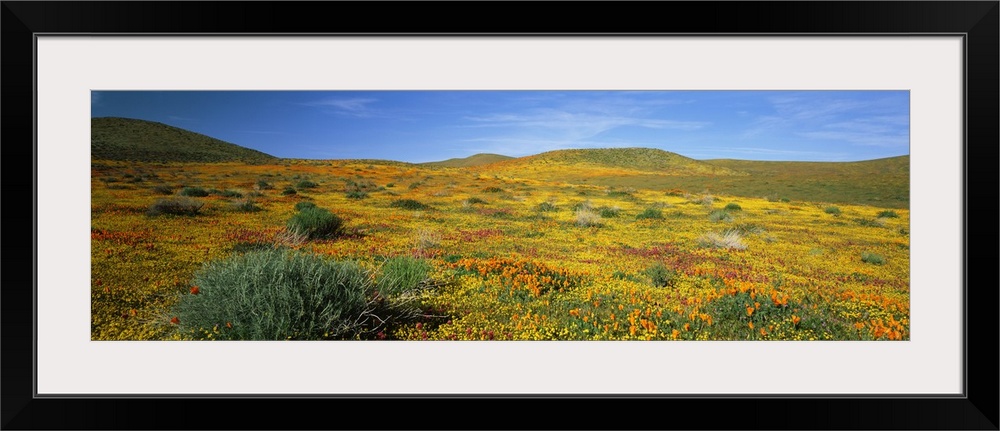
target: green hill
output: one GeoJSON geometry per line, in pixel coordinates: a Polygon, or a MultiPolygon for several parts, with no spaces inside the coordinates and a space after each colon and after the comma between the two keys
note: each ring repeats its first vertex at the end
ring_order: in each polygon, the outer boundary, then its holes
{"type": "Polygon", "coordinates": [[[506,160],[514,159],[512,157],[496,154],[484,153],[480,153],[464,158],[454,158],[442,161],[421,163],[422,166],[437,167],[471,167],[484,165],[506,160]]]}
{"type": "Polygon", "coordinates": [[[489,166],[501,170],[523,167],[540,168],[563,168],[573,170],[599,168],[623,169],[627,170],[665,175],[746,175],[738,170],[710,164],[663,150],[647,148],[600,148],[598,149],[577,149],[557,150],[500,162],[489,166]]]}
{"type": "Polygon", "coordinates": [[[158,162],[231,162],[264,163],[273,162],[279,159],[262,152],[243,147],[194,132],[156,122],[134,119],[111,117],[92,118],[91,141],[91,160],[108,160],[158,162]]]}

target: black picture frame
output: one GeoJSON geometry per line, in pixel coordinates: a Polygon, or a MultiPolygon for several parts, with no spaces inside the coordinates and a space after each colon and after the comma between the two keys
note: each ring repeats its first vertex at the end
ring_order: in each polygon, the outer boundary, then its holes
{"type": "Polygon", "coordinates": [[[998,161],[1000,1],[839,2],[726,2],[556,3],[546,10],[537,3],[379,3],[273,2],[4,2],[0,14],[2,30],[2,143],[7,168],[3,174],[6,232],[0,293],[2,350],[2,428],[8,429],[641,429],[998,429],[998,294],[996,272],[998,161]],[[964,239],[965,344],[964,397],[766,397],[548,396],[454,395],[343,397],[184,397],[180,396],[37,398],[34,389],[33,288],[38,247],[25,251],[36,239],[24,226],[31,224],[37,233],[37,205],[27,212],[23,202],[36,202],[36,173],[27,171],[25,160],[35,160],[34,40],[38,33],[86,34],[91,33],[167,35],[190,34],[337,34],[486,35],[717,34],[743,36],[798,34],[803,35],[960,34],[965,45],[964,239]],[[407,19],[403,24],[381,18],[389,14],[407,19]],[[329,7],[343,11],[331,17],[329,7]]]}

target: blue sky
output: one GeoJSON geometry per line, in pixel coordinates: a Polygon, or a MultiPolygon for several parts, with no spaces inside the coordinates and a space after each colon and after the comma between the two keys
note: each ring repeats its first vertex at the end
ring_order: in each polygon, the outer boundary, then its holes
{"type": "Polygon", "coordinates": [[[909,154],[909,93],[905,91],[93,91],[92,96],[92,117],[128,117],[165,123],[284,158],[327,159],[362,158],[422,162],[489,153],[519,157],[557,149],[580,148],[645,147],[662,149],[700,160],[724,158],[755,160],[823,161],[858,161],[909,154]]]}

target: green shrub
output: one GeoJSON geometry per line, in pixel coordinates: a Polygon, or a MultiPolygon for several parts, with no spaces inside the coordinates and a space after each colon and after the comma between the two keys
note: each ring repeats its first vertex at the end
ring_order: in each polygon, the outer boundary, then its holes
{"type": "Polygon", "coordinates": [[[384,187],[388,188],[392,188],[395,187],[395,183],[389,183],[384,187]]]}
{"type": "Polygon", "coordinates": [[[156,186],[151,189],[154,193],[162,195],[170,195],[174,193],[174,191],[172,187],[164,185],[158,185],[160,186],[156,186]]]}
{"type": "Polygon", "coordinates": [[[286,224],[288,231],[302,235],[309,239],[319,239],[335,237],[343,234],[343,220],[338,216],[325,209],[316,207],[303,209],[294,215],[286,224]]]}
{"type": "Polygon", "coordinates": [[[199,288],[198,294],[184,294],[173,309],[181,332],[196,338],[207,338],[206,332],[212,334],[211,338],[230,340],[265,340],[354,338],[365,329],[358,318],[365,313],[372,286],[369,273],[355,263],[328,260],[320,256],[295,251],[270,249],[252,251],[234,256],[226,260],[208,263],[195,274],[192,283],[199,288]]]}
{"type": "Polygon", "coordinates": [[[423,185],[423,183],[421,182],[415,182],[408,185],[408,189],[413,190],[423,185]]]}
{"type": "Polygon", "coordinates": [[[308,201],[299,201],[293,208],[297,211],[301,211],[305,209],[313,208],[317,208],[316,204],[312,202],[308,201]]]}
{"type": "Polygon", "coordinates": [[[209,192],[203,188],[199,187],[185,187],[178,193],[182,196],[197,197],[205,197],[209,196],[209,192]]]}
{"type": "Polygon", "coordinates": [[[727,222],[732,221],[732,217],[727,210],[713,210],[709,215],[709,220],[713,222],[717,222],[722,221],[727,222]]]}
{"type": "Polygon", "coordinates": [[[663,219],[663,215],[661,210],[657,208],[647,208],[636,216],[637,219],[663,219]]]}
{"type": "Polygon", "coordinates": [[[272,184],[262,179],[257,181],[256,185],[258,189],[263,190],[273,189],[274,188],[272,184]]]}
{"type": "Polygon", "coordinates": [[[153,216],[165,214],[176,215],[197,215],[199,211],[204,205],[204,203],[193,199],[183,198],[177,198],[175,199],[160,199],[148,208],[147,214],[153,216]]]}
{"type": "Polygon", "coordinates": [[[421,283],[429,279],[429,275],[432,268],[429,263],[424,260],[406,256],[401,256],[388,259],[384,262],[381,268],[380,274],[376,281],[376,286],[381,294],[396,295],[415,289],[421,283]]]}
{"type": "Polygon", "coordinates": [[[839,216],[841,214],[841,210],[838,207],[834,206],[829,206],[824,209],[824,213],[830,214],[835,216],[839,216]]]}
{"type": "Polygon", "coordinates": [[[657,262],[645,270],[644,274],[648,276],[654,286],[661,287],[668,287],[674,285],[678,274],[675,270],[668,268],[661,262],[657,262]]]}
{"type": "Polygon", "coordinates": [[[876,219],[866,218],[856,218],[852,220],[861,226],[870,227],[884,227],[884,221],[876,219]]]}
{"type": "Polygon", "coordinates": [[[599,207],[598,211],[601,217],[606,218],[617,218],[620,214],[620,208],[614,207],[599,207]]]}
{"type": "Polygon", "coordinates": [[[574,203],[571,207],[572,211],[584,210],[588,210],[593,209],[593,207],[592,203],[588,200],[589,201],[585,201],[574,203]]]}
{"type": "Polygon", "coordinates": [[[312,181],[306,180],[302,180],[297,183],[295,187],[299,189],[315,188],[319,186],[318,184],[312,181]]]}
{"type": "Polygon", "coordinates": [[[539,204],[538,204],[536,208],[537,211],[542,212],[553,212],[558,210],[558,209],[555,205],[550,202],[543,202],[539,204]]]}
{"type": "Polygon", "coordinates": [[[368,193],[361,191],[351,191],[346,193],[346,197],[350,199],[363,199],[368,197],[368,193]]]}
{"type": "Polygon", "coordinates": [[[467,199],[466,198],[465,202],[470,205],[475,204],[488,204],[488,202],[480,198],[476,197],[471,197],[467,199]]]}
{"type": "Polygon", "coordinates": [[[884,210],[886,211],[882,211],[876,216],[879,218],[899,218],[898,214],[894,211],[890,210],[884,210]]]}
{"type": "Polygon", "coordinates": [[[742,210],[741,206],[735,203],[728,203],[724,208],[725,210],[730,211],[742,211],[742,210]]]}
{"type": "Polygon", "coordinates": [[[234,203],[234,209],[239,212],[257,212],[262,210],[262,208],[256,204],[255,200],[251,198],[247,198],[234,203]]]}
{"type": "Polygon", "coordinates": [[[488,193],[499,193],[503,192],[503,189],[498,187],[492,186],[488,187],[486,187],[481,191],[488,193]]]}
{"type": "Polygon", "coordinates": [[[877,265],[883,265],[886,261],[885,257],[881,255],[873,253],[867,252],[861,252],[861,258],[862,262],[877,265]]]}
{"type": "Polygon", "coordinates": [[[411,210],[424,210],[430,208],[429,206],[418,201],[411,199],[400,199],[394,201],[390,203],[390,207],[411,210]]]}
{"type": "Polygon", "coordinates": [[[287,196],[297,195],[297,191],[294,188],[290,187],[286,187],[282,192],[281,194],[287,196]]]}
{"type": "Polygon", "coordinates": [[[218,193],[216,193],[224,197],[235,198],[242,198],[243,196],[244,195],[240,192],[235,190],[226,190],[218,193]]]}

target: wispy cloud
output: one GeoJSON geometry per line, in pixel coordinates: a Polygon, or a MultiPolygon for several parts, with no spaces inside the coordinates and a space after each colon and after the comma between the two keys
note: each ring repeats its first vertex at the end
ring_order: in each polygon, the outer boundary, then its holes
{"type": "Polygon", "coordinates": [[[765,113],[757,116],[740,135],[742,139],[749,141],[781,137],[791,137],[814,142],[827,142],[886,148],[906,148],[909,143],[909,118],[904,105],[901,113],[899,103],[883,97],[845,97],[832,95],[828,97],[805,97],[793,94],[770,97],[767,101],[770,109],[765,113]]]}
{"type": "Polygon", "coordinates": [[[376,112],[371,105],[379,101],[373,98],[327,98],[325,99],[302,103],[306,106],[320,107],[329,109],[334,113],[344,115],[359,117],[368,117],[375,116],[376,112]]]}

